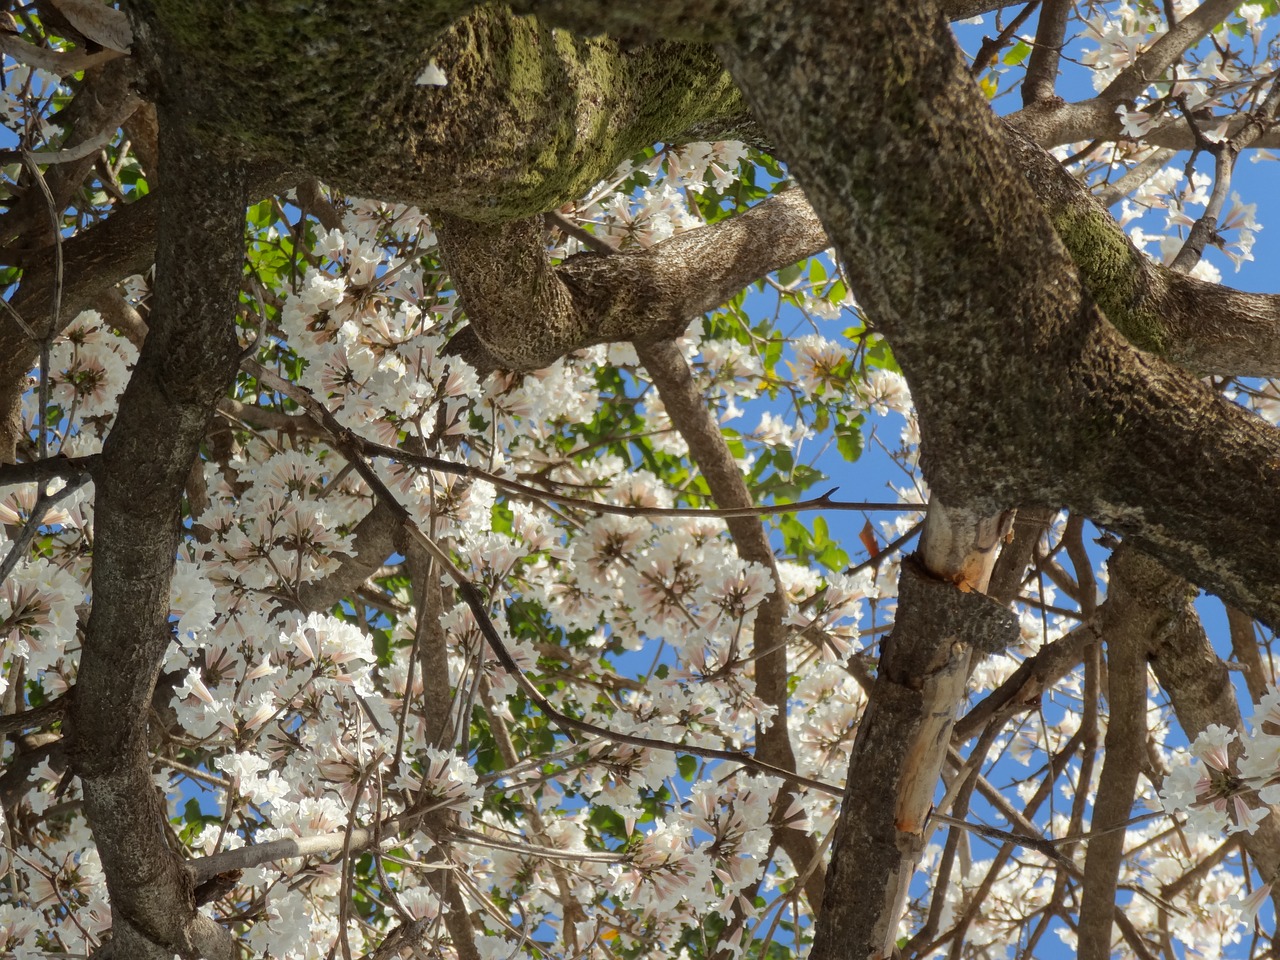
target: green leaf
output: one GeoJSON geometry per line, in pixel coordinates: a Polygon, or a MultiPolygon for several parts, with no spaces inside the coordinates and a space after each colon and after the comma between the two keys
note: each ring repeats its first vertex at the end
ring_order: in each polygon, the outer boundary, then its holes
{"type": "Polygon", "coordinates": [[[492,528],[495,533],[512,534],[514,514],[510,507],[506,504],[501,502],[495,502],[491,509],[492,523],[492,528]]]}
{"type": "Polygon", "coordinates": [[[1005,54],[1001,59],[1004,64],[1012,66],[1020,64],[1024,61],[1031,51],[1031,46],[1020,39],[1005,54]]]}
{"type": "Polygon", "coordinates": [[[270,199],[265,199],[250,206],[248,210],[248,219],[250,223],[259,228],[264,228],[269,225],[273,218],[272,204],[270,199]]]}
{"type": "Polygon", "coordinates": [[[850,565],[850,559],[849,554],[834,543],[815,555],[815,560],[830,570],[838,571],[847,569],[850,565]]]}
{"type": "Polygon", "coordinates": [[[861,429],[851,428],[841,424],[836,430],[837,449],[848,462],[856,462],[860,457],[863,450],[863,438],[861,429]]]}
{"type": "Polygon", "coordinates": [[[788,287],[795,283],[800,277],[802,272],[803,262],[785,267],[778,271],[777,275],[779,283],[785,287],[788,287]]]}

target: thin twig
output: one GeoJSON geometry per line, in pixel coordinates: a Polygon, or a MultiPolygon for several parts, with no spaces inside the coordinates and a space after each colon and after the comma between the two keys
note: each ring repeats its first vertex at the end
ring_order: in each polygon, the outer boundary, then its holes
{"type": "Polygon", "coordinates": [[[1039,6],[1039,0],[1031,0],[995,38],[985,37],[970,69],[970,76],[977,78],[1004,46],[1035,9],[1039,6]]]}
{"type": "Polygon", "coordinates": [[[746,768],[837,797],[844,795],[842,787],[796,774],[759,760],[744,751],[700,747],[614,731],[574,717],[558,710],[525,675],[506,647],[494,624],[478,588],[456,564],[450,555],[420,529],[407,510],[392,493],[360,452],[359,438],[340,424],[326,408],[306,392],[305,406],[318,416],[329,431],[335,444],[374,492],[395,514],[411,537],[436,559],[449,575],[473,614],[480,630],[495,657],[535,705],[563,729],[600,736],[611,741],[641,748],[681,753],[738,764],[746,768]]]}
{"type": "Polygon", "coordinates": [[[0,584],[6,580],[28,548],[48,511],[76,490],[89,479],[87,474],[83,474],[68,482],[65,487],[53,494],[48,494],[42,489],[25,524],[12,544],[9,552],[0,566],[0,584]]]}
{"type": "MultiPolygon", "coordinates": [[[[508,493],[539,502],[551,502],[600,514],[659,517],[754,517],[814,510],[864,511],[920,511],[928,509],[928,505],[921,503],[877,501],[838,501],[831,498],[838,488],[833,488],[820,496],[790,504],[759,505],[736,508],[670,508],[635,506],[605,503],[562,495],[494,474],[480,468],[434,456],[418,454],[374,442],[339,427],[350,444],[364,456],[388,459],[406,465],[487,482],[508,493]]],[[[243,366],[266,385],[282,393],[308,410],[317,421],[324,422],[321,412],[324,408],[312,396],[256,361],[246,360],[243,366]]]]}
{"type": "Polygon", "coordinates": [[[33,341],[38,341],[39,339],[31,326],[27,323],[10,303],[7,299],[0,299],[0,303],[23,332],[33,341]]]}
{"type": "Polygon", "coordinates": [[[39,434],[39,458],[44,459],[48,456],[46,422],[49,399],[49,354],[52,339],[59,330],[64,278],[64,262],[61,225],[55,199],[31,152],[24,143],[21,152],[24,164],[39,187],[46,201],[51,223],[55,259],[54,284],[50,324],[48,335],[40,339],[40,373],[38,422],[39,434]]]}

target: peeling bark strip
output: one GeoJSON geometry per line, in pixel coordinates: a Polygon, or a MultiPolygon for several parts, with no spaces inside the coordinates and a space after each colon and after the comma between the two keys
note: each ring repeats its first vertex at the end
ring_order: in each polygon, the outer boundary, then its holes
{"type": "Polygon", "coordinates": [[[816,960],[885,956],[897,932],[901,903],[925,840],[924,821],[949,745],[950,731],[972,657],[1003,648],[1017,639],[1018,629],[1014,615],[990,598],[961,590],[930,575],[911,557],[902,566],[897,620],[883,650],[879,671],[854,744],[849,777],[827,877],[827,895],[811,956],[816,960]]]}
{"type": "Polygon", "coordinates": [[[935,497],[931,502],[920,546],[920,554],[925,568],[937,577],[948,580],[965,592],[986,593],[997,556],[998,548],[1012,532],[1014,510],[1007,510],[995,515],[968,507],[946,504],[935,497]]]}
{"type": "Polygon", "coordinates": [[[181,131],[179,115],[169,114],[162,126],[161,160],[164,182],[156,289],[149,334],[94,473],[96,486],[93,597],[69,719],[72,763],[83,784],[85,810],[99,849],[113,908],[113,956],[169,960],[175,955],[230,960],[238,954],[233,937],[194,907],[192,878],[165,838],[166,811],[154,785],[146,730],[151,695],[169,642],[169,587],[181,530],[179,505],[183,487],[217,401],[230,388],[239,359],[232,309],[242,272],[245,185],[242,167],[214,165],[181,131]]]}

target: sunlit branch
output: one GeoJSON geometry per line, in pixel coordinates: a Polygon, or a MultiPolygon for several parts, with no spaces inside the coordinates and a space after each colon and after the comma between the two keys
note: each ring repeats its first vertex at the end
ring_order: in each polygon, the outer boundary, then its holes
{"type": "Polygon", "coordinates": [[[9,734],[45,726],[61,719],[67,707],[68,696],[64,695],[39,706],[17,713],[0,716],[0,736],[8,736],[9,734]]]}
{"type": "Polygon", "coordinates": [[[453,827],[448,831],[452,837],[467,843],[515,852],[520,854],[570,862],[586,862],[615,863],[624,862],[629,859],[626,855],[613,853],[595,853],[588,851],[565,850],[526,842],[513,842],[490,836],[462,827],[453,827]]]}

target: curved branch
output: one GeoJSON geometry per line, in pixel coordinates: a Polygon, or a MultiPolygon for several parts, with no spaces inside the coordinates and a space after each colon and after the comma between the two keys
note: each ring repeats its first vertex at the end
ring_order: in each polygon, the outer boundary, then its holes
{"type": "Polygon", "coordinates": [[[354,555],[342,560],[337,570],[318,580],[300,584],[297,590],[297,602],[299,609],[305,612],[328,610],[342,598],[350,595],[382,566],[391,555],[404,547],[401,521],[387,505],[379,501],[374,504],[366,515],[352,529],[354,555]]]}
{"type": "Polygon", "coordinates": [[[554,266],[547,255],[540,218],[500,225],[478,224],[446,215],[433,217],[442,255],[459,290],[471,323],[451,344],[450,350],[468,360],[482,376],[493,369],[539,370],[574,350],[602,343],[663,340],[679,336],[692,318],[727,301],[753,281],[826,248],[829,241],[801,190],[791,189],[771,197],[740,215],[670,238],[647,250],[612,254],[581,253],[554,266]]]}
{"type": "MultiPolygon", "coordinates": [[[[828,243],[814,212],[801,192],[792,190],[768,199],[740,216],[669,239],[646,251],[613,255],[581,254],[553,267],[547,260],[538,229],[482,226],[451,221],[441,232],[442,247],[463,276],[457,280],[468,302],[475,302],[476,325],[461,332],[451,348],[483,372],[499,367],[535,370],[576,349],[600,343],[678,335],[691,316],[722,303],[760,275],[821,250],[828,243]]],[[[1008,146],[1072,257],[1081,278],[1109,320],[1131,343],[1201,375],[1261,377],[1280,376],[1280,295],[1250,293],[1188,277],[1142,255],[1102,205],[1045,152],[1015,133],[1008,133],[1008,146]]]]}
{"type": "Polygon", "coordinates": [[[209,147],[228,154],[272,159],[358,196],[375,196],[494,222],[538,215],[582,195],[626,159],[656,142],[667,142],[691,127],[742,113],[741,96],[710,48],[661,42],[623,47],[612,38],[556,35],[541,21],[468,0],[406,4],[393,0],[369,0],[360,6],[360,28],[325,7],[300,6],[291,0],[265,0],[243,10],[216,0],[154,0],[146,5],[148,26],[180,69],[173,70],[209,147]],[[449,79],[446,86],[417,85],[415,79],[430,58],[449,79]],[[261,29],[271,22],[290,24],[287,31],[261,29]]]}
{"type": "MultiPolygon", "coordinates": [[[[62,242],[64,284],[61,288],[60,322],[65,325],[126,276],[147,270],[154,261],[159,199],[146,197],[123,208],[97,226],[62,242]]],[[[11,457],[12,445],[17,441],[4,427],[4,416],[16,410],[27,387],[26,378],[39,356],[39,341],[29,337],[19,324],[5,311],[0,313],[0,462],[11,457]]],[[[47,247],[41,253],[30,256],[12,306],[39,339],[59,332],[51,329],[56,271],[53,247],[47,247]]]]}
{"type": "Polygon", "coordinates": [[[7,736],[11,734],[44,726],[62,719],[70,701],[70,694],[65,694],[40,706],[22,712],[0,716],[0,736],[7,736]]]}
{"type": "Polygon", "coordinates": [[[1201,375],[1260,377],[1280,376],[1280,295],[1248,293],[1192,278],[1149,259],[1137,249],[1107,211],[1048,154],[1016,133],[1008,136],[1010,150],[1075,263],[1081,279],[1110,322],[1135,345],[1201,375]]]}
{"type": "Polygon", "coordinates": [[[51,479],[56,477],[71,478],[92,474],[102,459],[97,453],[81,457],[67,457],[59,455],[40,460],[9,464],[0,464],[0,487],[15,484],[22,484],[51,479]]]}

